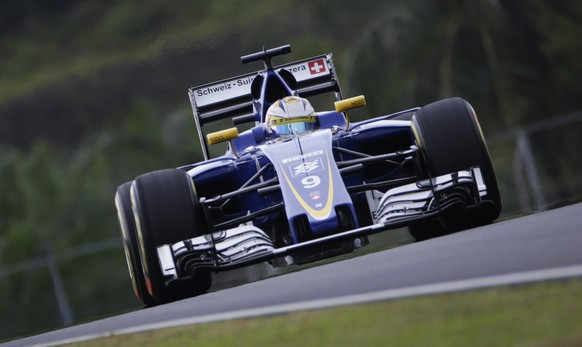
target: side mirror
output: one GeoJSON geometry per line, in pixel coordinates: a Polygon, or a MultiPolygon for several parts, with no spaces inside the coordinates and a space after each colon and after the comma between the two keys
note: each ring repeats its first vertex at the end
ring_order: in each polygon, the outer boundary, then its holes
{"type": "Polygon", "coordinates": [[[338,101],[337,100],[334,104],[336,113],[337,112],[345,112],[349,110],[357,108],[366,106],[366,102],[365,97],[364,95],[354,97],[338,101]]]}
{"type": "Polygon", "coordinates": [[[238,137],[239,136],[238,129],[235,127],[227,129],[216,132],[210,133],[207,136],[207,140],[209,145],[214,145],[222,142],[229,141],[238,137]]]}

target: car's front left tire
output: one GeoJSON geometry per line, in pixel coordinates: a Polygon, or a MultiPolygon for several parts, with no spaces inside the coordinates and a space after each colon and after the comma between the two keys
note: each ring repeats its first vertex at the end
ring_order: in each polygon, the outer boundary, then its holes
{"type": "Polygon", "coordinates": [[[147,289],[142,267],[139,250],[136,227],[133,214],[130,194],[130,190],[133,180],[119,186],[116,192],[115,199],[115,204],[117,210],[124,250],[134,293],[139,300],[147,307],[157,305],[157,301],[150,295],[147,289]]]}
{"type": "Polygon", "coordinates": [[[185,171],[177,169],[168,169],[147,173],[136,178],[131,189],[131,197],[134,208],[141,262],[148,291],[159,303],[166,303],[201,294],[207,291],[211,285],[211,274],[207,271],[200,271],[186,279],[172,282],[168,285],[163,275],[157,255],[157,247],[163,245],[170,244],[203,235],[207,229],[192,180],[185,171]]]}

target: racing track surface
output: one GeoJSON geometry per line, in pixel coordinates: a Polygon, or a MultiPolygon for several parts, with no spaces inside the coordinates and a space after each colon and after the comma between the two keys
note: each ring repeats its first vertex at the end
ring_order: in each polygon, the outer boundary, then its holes
{"type": "Polygon", "coordinates": [[[301,303],[307,301],[321,302],[333,298],[453,281],[479,279],[484,277],[566,267],[576,270],[573,276],[580,276],[582,267],[582,203],[559,209],[507,221],[423,242],[416,243],[311,268],[215,292],[163,306],[133,312],[20,340],[9,342],[6,346],[48,344],[87,335],[100,335],[140,326],[180,319],[220,314],[232,311],[249,310],[276,305],[301,303]]]}

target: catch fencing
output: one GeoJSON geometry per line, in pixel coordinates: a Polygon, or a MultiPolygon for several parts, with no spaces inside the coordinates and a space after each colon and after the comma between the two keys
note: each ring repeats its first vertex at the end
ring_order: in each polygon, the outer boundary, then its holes
{"type": "Polygon", "coordinates": [[[577,202],[582,200],[582,164],[580,150],[582,146],[582,111],[536,122],[502,133],[487,137],[492,160],[497,174],[504,205],[503,216],[510,216],[541,211],[577,202]]]}

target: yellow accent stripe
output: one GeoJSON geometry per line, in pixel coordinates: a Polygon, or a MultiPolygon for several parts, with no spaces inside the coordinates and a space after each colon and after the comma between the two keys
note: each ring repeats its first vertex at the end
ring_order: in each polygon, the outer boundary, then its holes
{"type": "Polygon", "coordinates": [[[415,125],[415,121],[411,122],[411,128],[418,147],[421,153],[421,155],[424,161],[427,162],[427,159],[425,153],[423,149],[423,145],[421,142],[420,135],[419,137],[419,132],[415,125]]]}
{"type": "Polygon", "coordinates": [[[314,218],[318,220],[322,220],[326,218],[330,215],[333,199],[334,192],[333,187],[333,181],[329,157],[326,153],[327,159],[329,176],[328,179],[328,198],[326,203],[322,210],[317,210],[313,209],[307,202],[306,203],[297,191],[287,176],[284,169],[281,164],[281,170],[291,190],[298,201],[303,208],[314,218]]]}
{"type": "Polygon", "coordinates": [[[422,146],[418,132],[415,125],[414,126],[414,122],[411,122],[411,128],[413,132],[413,134],[419,148],[423,147],[422,146]]]}
{"type": "Polygon", "coordinates": [[[238,138],[239,134],[238,131],[239,130],[235,127],[227,129],[211,133],[207,135],[207,140],[210,146],[211,145],[212,145],[238,138]]]}
{"type": "Polygon", "coordinates": [[[275,116],[272,116],[270,121],[270,125],[275,126],[281,125],[284,124],[290,124],[300,122],[305,122],[312,123],[316,122],[316,117],[315,113],[310,115],[300,116],[296,116],[283,118],[279,118],[275,116]]]}
{"type": "Polygon", "coordinates": [[[344,112],[355,108],[362,107],[366,106],[366,101],[365,96],[361,95],[359,96],[353,97],[351,98],[338,101],[335,102],[334,105],[336,112],[344,112]]]}

